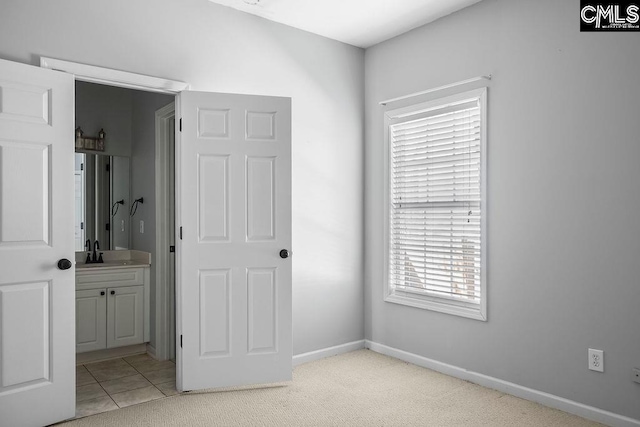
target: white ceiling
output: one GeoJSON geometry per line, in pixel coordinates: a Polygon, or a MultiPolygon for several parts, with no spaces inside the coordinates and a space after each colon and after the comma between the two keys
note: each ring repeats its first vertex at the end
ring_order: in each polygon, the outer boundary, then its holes
{"type": "Polygon", "coordinates": [[[209,0],[215,3],[226,6],[290,26],[356,46],[366,48],[476,3],[481,0],[276,0],[209,0]]]}

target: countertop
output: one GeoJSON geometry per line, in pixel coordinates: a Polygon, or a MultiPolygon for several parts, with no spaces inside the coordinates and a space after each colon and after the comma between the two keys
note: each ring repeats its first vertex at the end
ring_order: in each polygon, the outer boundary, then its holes
{"type": "Polygon", "coordinates": [[[151,254],[147,252],[132,250],[117,250],[115,251],[102,251],[104,263],[92,263],[86,264],[85,261],[87,256],[87,252],[76,252],[76,270],[90,271],[95,270],[130,268],[143,267],[147,267],[151,265],[151,254]]]}

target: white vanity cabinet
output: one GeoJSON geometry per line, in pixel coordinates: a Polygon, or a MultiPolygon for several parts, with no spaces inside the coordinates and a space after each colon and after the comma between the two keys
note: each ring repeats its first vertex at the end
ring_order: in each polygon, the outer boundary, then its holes
{"type": "Polygon", "coordinates": [[[76,269],[76,353],[140,344],[149,341],[149,281],[150,267],[146,266],[126,265],[128,266],[82,268],[76,269]]]}
{"type": "Polygon", "coordinates": [[[106,327],[107,322],[106,313],[106,289],[90,290],[76,291],[76,352],[81,352],[105,349],[107,332],[106,327]]]}
{"type": "Polygon", "coordinates": [[[144,323],[144,291],[143,286],[130,286],[132,287],[110,288],[107,291],[107,348],[138,344],[144,342],[143,327],[144,323]]]}

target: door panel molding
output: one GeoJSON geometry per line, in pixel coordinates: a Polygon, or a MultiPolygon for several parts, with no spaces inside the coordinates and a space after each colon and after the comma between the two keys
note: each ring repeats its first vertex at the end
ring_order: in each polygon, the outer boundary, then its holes
{"type": "Polygon", "coordinates": [[[197,219],[199,242],[229,242],[229,155],[198,155],[198,179],[197,183],[198,203],[198,215],[197,219]]]}
{"type": "Polygon", "coordinates": [[[51,281],[40,281],[29,283],[6,284],[0,285],[0,324],[2,328],[0,343],[0,359],[2,363],[0,379],[0,394],[17,391],[44,382],[49,383],[52,358],[50,343],[52,322],[50,304],[51,281]],[[14,328],[14,324],[20,324],[22,328],[14,328]]]}
{"type": "Polygon", "coordinates": [[[269,354],[278,352],[278,305],[277,268],[247,268],[247,317],[248,333],[247,354],[269,354]]]}
{"type": "Polygon", "coordinates": [[[246,237],[247,241],[272,241],[277,238],[276,233],[276,157],[246,156],[246,163],[245,167],[246,175],[245,179],[246,187],[245,193],[247,199],[245,203],[246,207],[246,237]]]}
{"type": "Polygon", "coordinates": [[[232,313],[231,303],[232,291],[231,284],[232,274],[231,269],[219,269],[215,270],[203,270],[199,271],[200,281],[200,309],[199,313],[200,329],[200,358],[223,357],[231,356],[230,343],[231,339],[232,313]]]}
{"type": "Polygon", "coordinates": [[[49,247],[51,239],[50,230],[52,230],[50,204],[51,178],[49,170],[52,159],[51,154],[51,144],[21,140],[7,141],[0,139],[0,219],[0,246],[7,247],[18,247],[26,245],[44,246],[49,247]],[[25,180],[23,173],[26,169],[30,170],[29,180],[25,180]]]}

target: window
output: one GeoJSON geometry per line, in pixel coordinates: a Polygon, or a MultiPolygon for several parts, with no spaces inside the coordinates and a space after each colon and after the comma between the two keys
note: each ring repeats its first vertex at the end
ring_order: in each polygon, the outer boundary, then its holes
{"type": "Polygon", "coordinates": [[[387,251],[385,301],[393,302],[482,320],[486,319],[486,87],[429,102],[387,112],[385,122],[387,148],[386,239],[387,251]]]}

